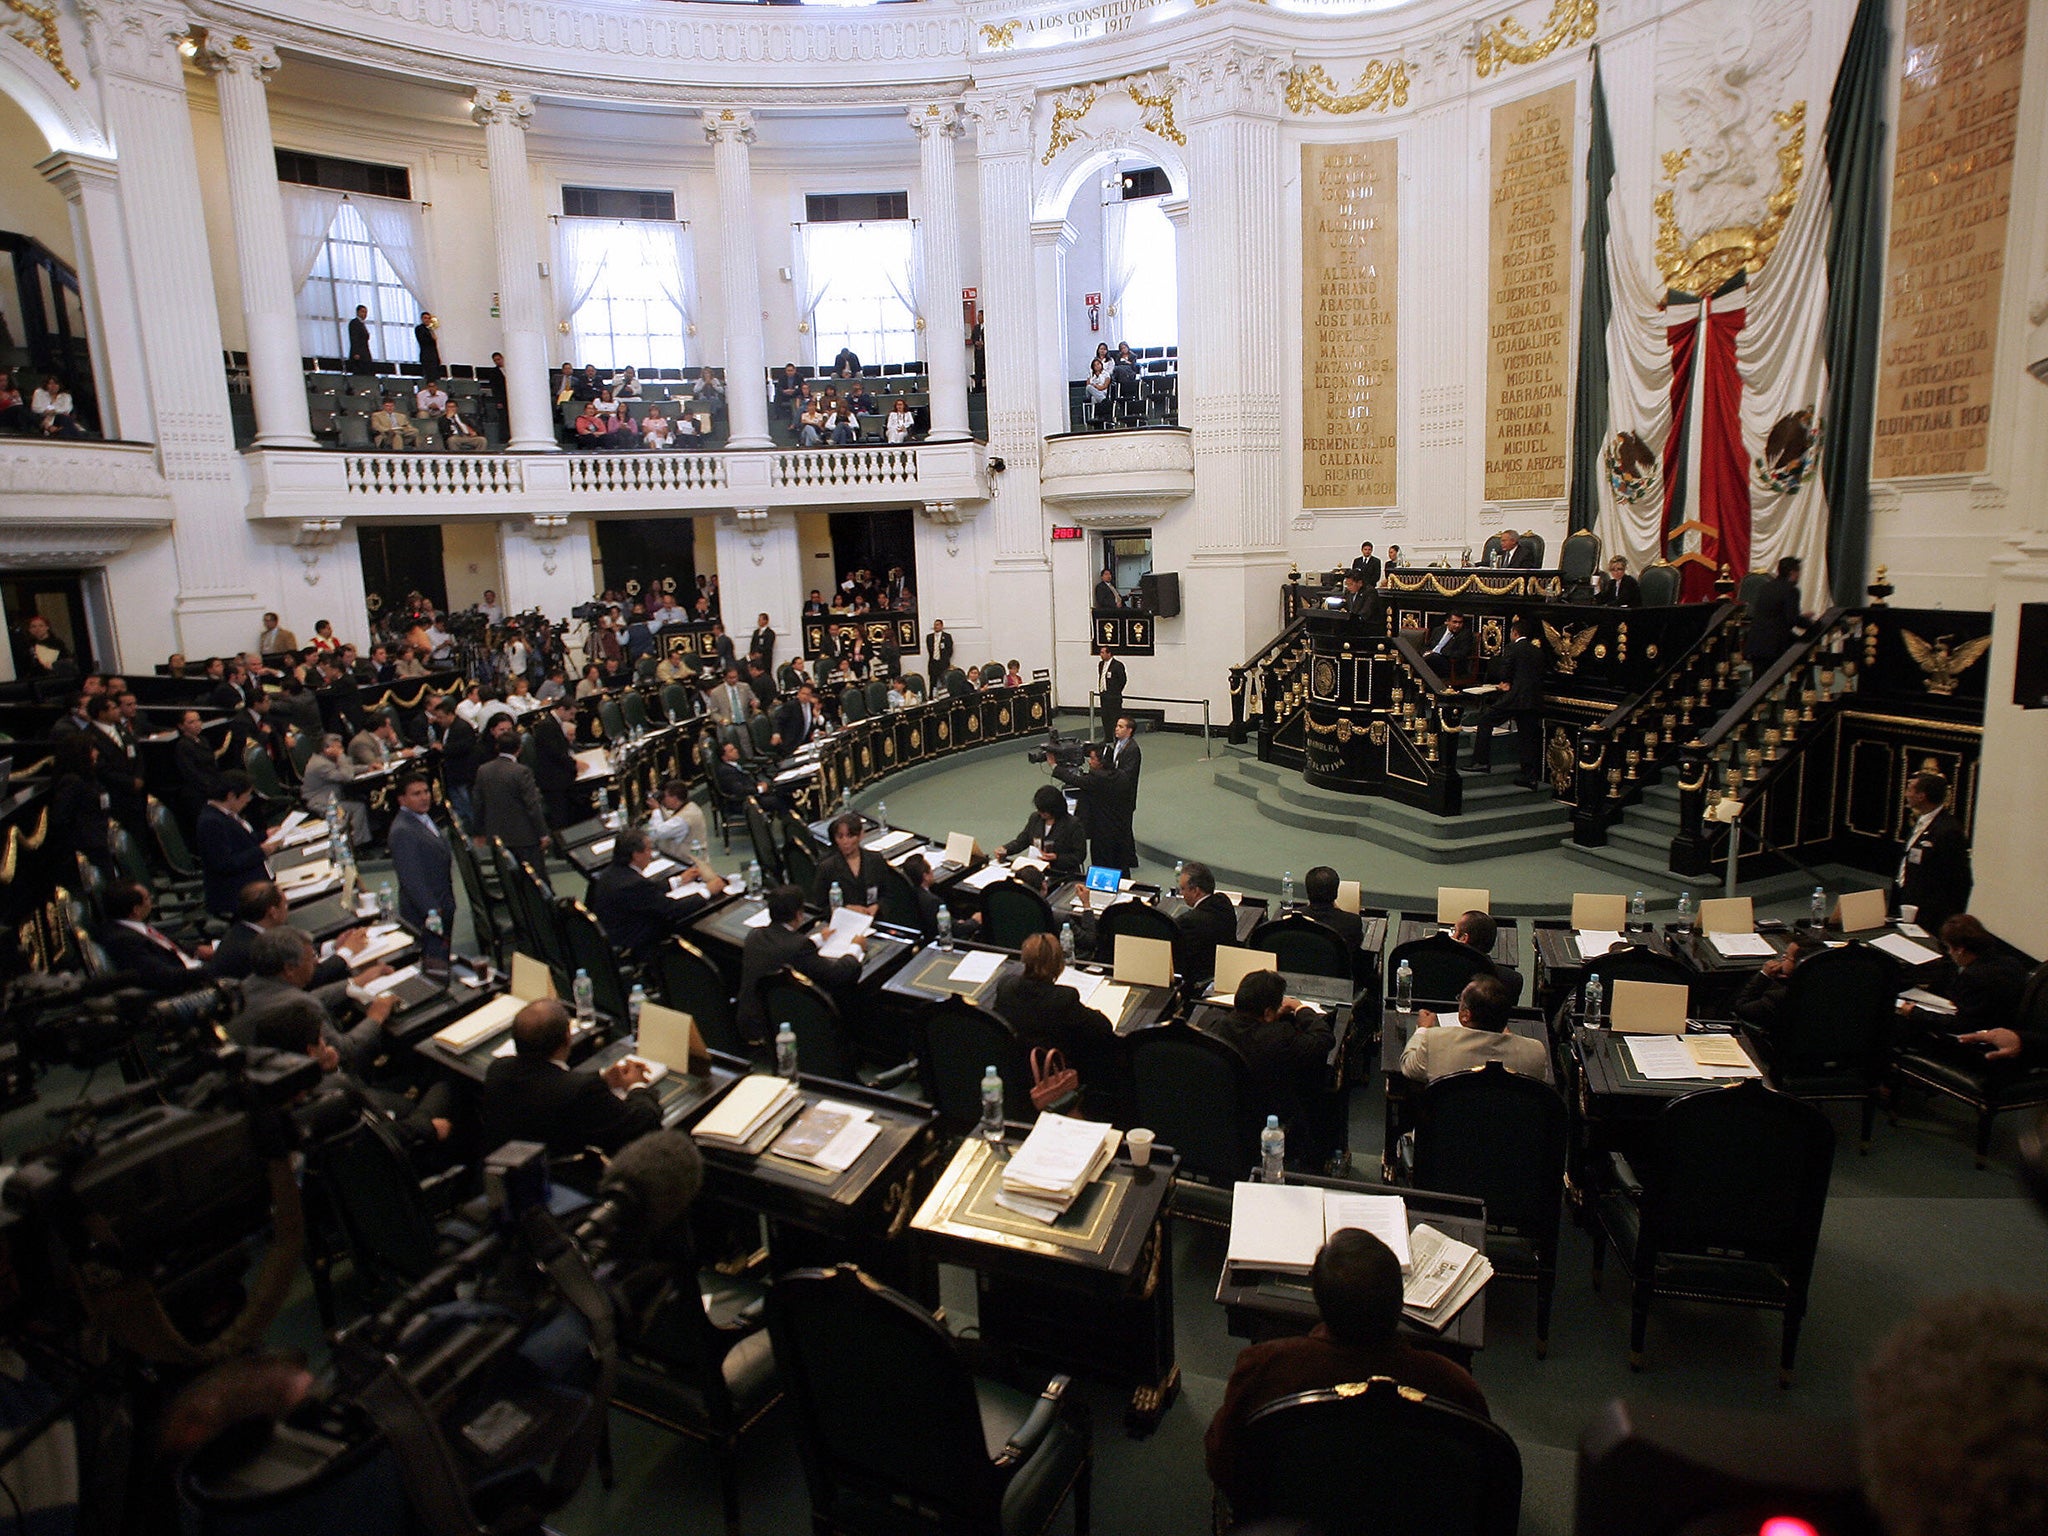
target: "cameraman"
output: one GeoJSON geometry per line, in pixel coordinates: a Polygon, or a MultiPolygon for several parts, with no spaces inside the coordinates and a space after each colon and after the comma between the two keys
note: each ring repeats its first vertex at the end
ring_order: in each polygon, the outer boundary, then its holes
{"type": "Polygon", "coordinates": [[[1136,773],[1126,775],[1111,764],[1111,749],[1092,742],[1088,748],[1086,770],[1055,763],[1054,776],[1077,791],[1081,820],[1089,833],[1090,861],[1097,866],[1116,868],[1129,875],[1137,868],[1133,822],[1136,786],[1136,773]]]}

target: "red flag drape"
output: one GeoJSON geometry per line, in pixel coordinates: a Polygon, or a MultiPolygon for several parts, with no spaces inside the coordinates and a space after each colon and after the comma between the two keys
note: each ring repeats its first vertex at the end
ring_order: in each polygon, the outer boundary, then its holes
{"type": "Polygon", "coordinates": [[[1743,387],[1736,360],[1736,342],[1747,318],[1745,309],[1714,310],[1706,319],[1708,332],[1702,370],[1700,481],[1694,501],[1699,519],[1707,525],[1701,551],[1714,561],[1713,569],[1688,565],[1681,587],[1687,601],[1711,600],[1719,567],[1725,563],[1737,583],[1748,573],[1751,542],[1751,506],[1740,414],[1743,387]]]}

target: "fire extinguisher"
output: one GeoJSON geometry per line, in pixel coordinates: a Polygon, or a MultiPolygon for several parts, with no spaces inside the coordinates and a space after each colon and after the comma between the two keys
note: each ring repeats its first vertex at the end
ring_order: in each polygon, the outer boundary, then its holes
{"type": "Polygon", "coordinates": [[[1099,304],[1090,304],[1088,308],[1089,322],[1091,332],[1099,332],[1101,327],[1101,308],[1099,304]]]}

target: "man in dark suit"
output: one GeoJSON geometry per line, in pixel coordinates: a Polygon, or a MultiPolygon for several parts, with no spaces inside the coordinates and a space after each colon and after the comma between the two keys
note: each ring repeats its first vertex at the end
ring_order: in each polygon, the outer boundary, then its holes
{"type": "Polygon", "coordinates": [[[1122,712],[1123,695],[1127,684],[1127,671],[1120,658],[1116,657],[1111,647],[1104,645],[1098,649],[1098,692],[1100,696],[1101,719],[1112,726],[1122,712]]]}
{"type": "Polygon", "coordinates": [[[830,612],[819,589],[812,589],[802,608],[802,618],[806,621],[825,620],[830,612]]]}
{"type": "Polygon", "coordinates": [[[466,826],[472,818],[472,791],[479,765],[480,739],[476,728],[457,713],[453,697],[442,695],[435,698],[428,708],[428,742],[440,750],[440,765],[444,792],[450,805],[466,826]]]}
{"type": "Polygon", "coordinates": [[[214,972],[202,958],[188,952],[149,921],[154,908],[151,891],[138,882],[121,880],[109,883],[101,897],[106,920],[96,936],[114,972],[132,974],[141,986],[156,993],[173,994],[190,990],[211,981],[214,972]]]}
{"type": "Polygon", "coordinates": [[[934,619],[924,642],[928,665],[928,679],[935,691],[951,668],[954,652],[954,639],[945,629],[943,620],[934,619]]]}
{"type": "Polygon", "coordinates": [[[1371,625],[1378,615],[1381,600],[1376,593],[1365,586],[1363,578],[1356,570],[1346,571],[1343,579],[1344,595],[1339,601],[1337,611],[1354,620],[1371,625]]]}
{"type": "Polygon", "coordinates": [[[1743,655],[1758,672],[1770,666],[1790,647],[1796,636],[1808,627],[1812,619],[1801,611],[1799,585],[1803,563],[1795,557],[1786,557],[1779,560],[1775,575],[1765,580],[1748,603],[1747,624],[1743,642],[1743,655]]]}
{"type": "Polygon", "coordinates": [[[1609,561],[1605,575],[1595,575],[1592,600],[1595,604],[1620,607],[1635,607],[1641,604],[1640,586],[1636,578],[1629,574],[1625,559],[1617,555],[1609,561]]]}
{"type": "MultiPolygon", "coordinates": [[[[772,1031],[760,995],[761,982],[787,966],[835,994],[847,994],[859,981],[863,962],[859,956],[823,957],[810,939],[799,931],[804,917],[804,892],[794,884],[772,887],[767,894],[768,924],[750,932],[743,946],[741,982],[737,1000],[737,1025],[749,1045],[766,1045],[772,1031]]],[[[865,934],[854,938],[855,946],[864,951],[865,934]]]]}
{"type": "Polygon", "coordinates": [[[484,847],[493,836],[503,842],[509,851],[538,873],[544,869],[544,854],[550,838],[547,817],[535,776],[518,758],[520,736],[514,722],[502,715],[493,721],[492,755],[478,770],[473,790],[475,817],[472,832],[484,847]]]}
{"type": "Polygon", "coordinates": [[[573,747],[576,713],[575,701],[564,697],[537,718],[532,728],[536,759],[533,772],[551,828],[559,829],[576,819],[573,798],[578,769],[573,747]]]}
{"type": "Polygon", "coordinates": [[[774,721],[778,750],[786,755],[795,752],[808,742],[821,723],[821,711],[816,689],[813,685],[805,684],[798,689],[796,697],[784,703],[776,713],[774,721]]]}
{"type": "Polygon", "coordinates": [[[675,930],[675,924],[692,916],[725,890],[724,879],[710,870],[685,864],[680,876],[705,882],[710,895],[670,896],[666,880],[649,877],[645,872],[656,856],[645,832],[630,828],[617,833],[609,864],[591,881],[588,906],[614,948],[636,959],[651,954],[657,944],[675,930]]]}
{"type": "MultiPolygon", "coordinates": [[[[268,879],[249,882],[240,893],[233,921],[216,946],[209,963],[215,975],[238,980],[252,974],[254,945],[267,931],[290,925],[289,902],[277,885],[268,879]]],[[[366,930],[353,927],[335,940],[335,953],[318,962],[308,988],[316,990],[352,979],[351,957],[368,943],[366,930]]],[[[390,967],[380,962],[365,967],[353,976],[360,984],[389,973],[390,967]]]]}
{"type": "Polygon", "coordinates": [[[772,676],[774,652],[777,638],[776,633],[770,624],[770,615],[764,612],[758,615],[756,629],[750,634],[748,646],[749,656],[760,658],[765,672],[772,676]]]}
{"type": "Polygon", "coordinates": [[[121,704],[116,697],[102,694],[88,701],[87,712],[93,724],[92,738],[97,751],[95,775],[107,799],[108,812],[130,833],[139,848],[148,846],[147,796],[138,743],[121,721],[121,704]]]}
{"type": "Polygon", "coordinates": [[[1113,572],[1106,568],[1101,573],[1093,590],[1092,607],[1095,611],[1114,611],[1121,607],[1121,596],[1115,584],[1113,572]]]}
{"type": "Polygon", "coordinates": [[[571,1071],[568,1065],[571,1035],[569,1011],[556,999],[529,1002],[515,1017],[512,1032],[514,1055],[494,1059],[484,1081],[481,1109],[485,1142],[494,1148],[509,1140],[541,1142],[553,1156],[575,1155],[590,1146],[610,1157],[636,1139],[661,1128],[662,1115],[658,1097],[646,1081],[646,1067],[631,1057],[622,1058],[601,1072],[571,1071]]]}
{"type": "Polygon", "coordinates": [[[1276,970],[1253,972],[1239,981],[1230,1010],[1205,1025],[1205,1031],[1235,1047],[1247,1062],[1256,1114],[1279,1116],[1292,1147],[1305,1148],[1315,1116],[1317,1101],[1327,1097],[1333,1077],[1329,1059],[1334,1047],[1334,1032],[1326,1014],[1287,996],[1284,980],[1276,970]]]}
{"type": "Polygon", "coordinates": [[[388,993],[370,999],[359,1022],[344,1029],[331,1010],[347,1005],[346,993],[339,987],[312,989],[317,964],[312,939],[302,931],[289,925],[267,931],[253,945],[251,956],[252,973],[243,984],[243,1010],[225,1026],[231,1039],[244,1046],[253,1044],[266,1021],[277,1016],[302,1018],[315,1024],[322,1040],[338,1054],[341,1067],[359,1078],[364,1077],[387,1044],[385,1025],[396,1009],[397,999],[388,993]]]}
{"type": "Polygon", "coordinates": [[[404,780],[397,791],[398,807],[387,836],[399,893],[399,916],[411,929],[428,935],[423,942],[430,953],[446,957],[455,917],[452,851],[431,817],[433,798],[431,783],[422,775],[413,775],[404,780]],[[438,914],[440,936],[429,933],[428,914],[438,914]]]}
{"type": "Polygon", "coordinates": [[[1503,719],[1511,719],[1516,726],[1519,770],[1515,783],[1520,788],[1539,789],[1542,764],[1541,710],[1544,667],[1541,650],[1529,633],[1530,621],[1518,615],[1510,623],[1511,642],[1493,661],[1487,673],[1498,694],[1482,710],[1474,728],[1473,771],[1483,773],[1490,771],[1492,733],[1503,719]]]}
{"type": "Polygon", "coordinates": [[[1903,916],[1907,907],[1916,909],[1910,919],[1931,933],[1938,933],[1949,918],[1966,910],[1974,884],[1969,844],[1959,820],[1947,809],[1949,783],[1940,773],[1918,773],[1908,782],[1904,803],[1916,819],[1909,831],[1893,885],[1893,906],[1903,916]]]}
{"type": "Polygon", "coordinates": [[[1127,716],[1116,716],[1104,766],[1127,779],[1134,808],[1142,762],[1142,752],[1136,740],[1134,722],[1127,716]]]}
{"type": "Polygon", "coordinates": [[[229,661],[224,665],[221,679],[207,694],[207,703],[216,711],[223,714],[233,714],[246,704],[246,695],[243,687],[246,677],[245,671],[240,661],[229,661]]]}
{"type": "Polygon", "coordinates": [[[1086,833],[1076,818],[1070,814],[1064,793],[1048,783],[1034,793],[1033,812],[1018,835],[1002,848],[1002,858],[1009,859],[1031,850],[1049,861],[1046,877],[1050,885],[1079,878],[1086,860],[1086,833]]]}
{"type": "Polygon", "coordinates": [[[1108,764],[1108,750],[1099,743],[1089,746],[1086,768],[1055,768],[1055,777],[1077,790],[1079,818],[1088,833],[1090,863],[1131,873],[1137,866],[1133,820],[1135,800],[1135,776],[1124,776],[1108,764]]]}
{"type": "Polygon", "coordinates": [[[371,348],[367,306],[358,305],[347,327],[349,372],[358,375],[373,375],[378,372],[371,348]]]}
{"type": "Polygon", "coordinates": [[[438,347],[434,316],[429,312],[423,312],[420,321],[413,329],[418,349],[418,358],[423,379],[430,382],[441,380],[445,375],[438,347]]]}
{"type": "Polygon", "coordinates": [[[1350,569],[1360,576],[1366,590],[1370,591],[1377,588],[1381,580],[1382,563],[1374,553],[1374,546],[1370,540],[1361,544],[1360,554],[1352,563],[1350,569]]]}
{"type": "Polygon", "coordinates": [[[1943,922],[1938,933],[1946,954],[1922,985],[1954,1004],[1954,1015],[1941,1016],[1910,1002],[1901,1002],[1898,1010],[1916,1036],[1916,1048],[1969,1070],[1990,1072],[1994,1082],[2011,1072],[2048,1061],[2048,1035],[2021,1029],[2021,1007],[2029,981],[2025,967],[2000,947],[1976,917],[1960,912],[1943,922]]]}
{"type": "Polygon", "coordinates": [[[205,900],[209,911],[224,918],[234,911],[241,891],[250,882],[270,878],[267,855],[275,849],[274,841],[263,841],[243,815],[254,796],[253,782],[246,773],[234,769],[220,776],[221,792],[200,810],[195,831],[195,852],[202,868],[205,900]]]}
{"type": "Polygon", "coordinates": [[[1237,936],[1236,909],[1230,898],[1218,892],[1212,871],[1204,864],[1188,860],[1181,870],[1179,893],[1186,909],[1174,918],[1179,934],[1175,944],[1176,967],[1190,983],[1204,982],[1214,975],[1216,950],[1219,945],[1235,944],[1237,936]]]}
{"type": "Polygon", "coordinates": [[[1304,889],[1307,900],[1306,916],[1337,933],[1353,950],[1362,947],[1363,923],[1359,912],[1341,910],[1336,904],[1341,881],[1335,868],[1325,865],[1309,869],[1304,876],[1304,889]]]}
{"type": "Polygon", "coordinates": [[[1521,544],[1519,533],[1510,527],[1500,533],[1497,553],[1492,563],[1498,569],[1534,569],[1538,567],[1538,559],[1534,547],[1521,544]]]}
{"type": "Polygon", "coordinates": [[[1461,914],[1453,926],[1450,938],[1472,950],[1484,958],[1485,964],[1480,974],[1488,974],[1501,982],[1506,989],[1510,1007],[1520,1001],[1525,981],[1519,969],[1501,964],[1492,957],[1498,937],[1498,926],[1488,913],[1472,910],[1461,914]]]}
{"type": "Polygon", "coordinates": [[[1430,634],[1422,655],[1441,679],[1448,678],[1453,663],[1470,658],[1474,652],[1475,644],[1465,613],[1452,612],[1430,634]]]}

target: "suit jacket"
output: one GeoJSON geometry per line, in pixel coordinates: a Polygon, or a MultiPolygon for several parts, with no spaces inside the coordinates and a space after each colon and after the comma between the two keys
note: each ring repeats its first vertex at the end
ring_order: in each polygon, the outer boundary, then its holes
{"type": "Polygon", "coordinates": [[[413,929],[424,932],[429,911],[440,913],[444,940],[452,931],[455,911],[452,852],[441,830],[410,812],[401,809],[394,817],[387,838],[399,892],[399,916],[413,929]]]}
{"type": "Polygon", "coordinates": [[[1121,598],[1114,584],[1098,580],[1093,589],[1092,607],[1097,611],[1118,609],[1121,605],[1121,598]]]}
{"type": "Polygon", "coordinates": [[[571,742],[559,720],[550,713],[544,713],[531,727],[536,760],[533,772],[536,782],[544,795],[550,791],[565,792],[573,788],[578,772],[578,767],[571,742]]]}
{"type": "Polygon", "coordinates": [[[360,318],[350,317],[347,327],[349,361],[373,362],[367,322],[360,318]]]}
{"type": "Polygon", "coordinates": [[[609,1156],[640,1137],[661,1128],[662,1114],[657,1094],[645,1085],[630,1090],[623,1098],[615,1095],[596,1072],[570,1071],[548,1060],[516,1055],[493,1060],[484,1080],[481,1111],[486,1142],[495,1148],[510,1139],[542,1142],[553,1156],[568,1156],[592,1146],[609,1156]]]}
{"type": "Polygon", "coordinates": [[[342,785],[353,782],[356,772],[356,763],[345,757],[338,763],[320,753],[308,760],[302,775],[301,796],[308,808],[323,812],[337,800],[342,785]]]}
{"type": "Polygon", "coordinates": [[[792,699],[781,706],[774,716],[775,731],[781,738],[780,752],[791,754],[807,743],[821,723],[818,709],[811,710],[809,725],[805,723],[803,706],[799,700],[792,699]]]}
{"type": "Polygon", "coordinates": [[[1127,685],[1127,669],[1119,658],[1112,656],[1106,667],[1099,665],[1099,690],[1105,698],[1113,697],[1120,700],[1127,685]]]}
{"type": "Polygon", "coordinates": [[[629,864],[614,864],[602,868],[589,886],[589,907],[615,949],[631,954],[645,953],[672,931],[676,922],[687,918],[708,904],[702,895],[672,900],[664,880],[649,877],[629,864]]]}
{"type": "MultiPolygon", "coordinates": [[[[259,926],[238,920],[231,924],[228,930],[216,944],[214,955],[207,964],[214,975],[229,979],[243,979],[251,974],[251,953],[255,941],[265,930],[259,926]]],[[[318,962],[307,991],[316,992],[348,979],[352,971],[346,959],[338,953],[318,962]]]]}
{"type": "Polygon", "coordinates": [[[1524,542],[1519,542],[1511,553],[1502,546],[1499,551],[1501,557],[1500,568],[1509,569],[1538,569],[1538,559],[1534,546],[1524,542]]]}
{"type": "Polygon", "coordinates": [[[1439,624],[1430,634],[1425,645],[1421,648],[1425,657],[1433,661],[1440,658],[1449,662],[1469,658],[1475,650],[1474,636],[1469,626],[1454,634],[1449,632],[1447,625],[1439,624]],[[1442,650],[1436,649],[1441,644],[1442,650]]]}
{"type": "Polygon", "coordinates": [[[226,1027],[231,1039],[245,1046],[256,1043],[257,1031],[265,1021],[288,1013],[301,1013],[318,1024],[322,1039],[341,1056],[341,1070],[362,1078],[386,1043],[383,1027],[367,1017],[345,1031],[331,1013],[327,999],[338,998],[338,988],[300,989],[273,977],[252,975],[243,982],[243,1009],[226,1027]]]}
{"type": "Polygon", "coordinates": [[[1111,1020],[1098,1010],[1083,1004],[1075,987],[1016,974],[999,983],[994,998],[994,1011],[1009,1023],[1026,1049],[1049,1047],[1058,1049],[1082,1078],[1084,1091],[1095,1094],[1114,1093],[1121,1073],[1121,1049],[1111,1020]]]}
{"type": "Polygon", "coordinates": [[[418,359],[427,378],[437,377],[441,364],[437,338],[433,328],[422,322],[413,327],[418,350],[418,359]]]}
{"type": "Polygon", "coordinates": [[[1177,969],[1191,982],[1206,980],[1214,975],[1216,948],[1222,944],[1235,944],[1237,934],[1236,909],[1230,898],[1219,892],[1212,892],[1197,905],[1181,912],[1174,919],[1180,935],[1175,944],[1177,969]]]}
{"type": "Polygon", "coordinates": [[[935,634],[927,632],[924,645],[926,656],[933,666],[942,671],[951,666],[955,648],[954,639],[950,631],[942,631],[935,634]]]}
{"type": "Polygon", "coordinates": [[[369,729],[357,732],[348,742],[346,754],[354,765],[374,770],[384,767],[388,761],[391,749],[369,729]]]}
{"type": "Polygon", "coordinates": [[[714,767],[714,777],[717,793],[727,807],[738,807],[756,791],[757,781],[741,765],[720,760],[714,767]]]}
{"type": "Polygon", "coordinates": [[[1748,605],[1748,626],[1743,645],[1744,656],[1756,665],[1767,666],[1787,650],[1804,624],[1798,589],[1792,582],[1773,575],[1766,580],[1748,605]]]}
{"type": "Polygon", "coordinates": [[[1958,967],[1944,956],[1935,977],[1928,984],[1928,989],[1952,1001],[1958,1010],[1953,1021],[1942,1022],[1940,1028],[1958,1034],[1997,1028],[2013,1028],[2017,1025],[2020,1005],[2027,983],[2027,971],[2018,961],[1999,953],[1980,958],[1967,967],[1958,967]]]}
{"type": "Polygon", "coordinates": [[[749,654],[762,656],[772,667],[772,659],[776,641],[776,633],[772,628],[764,627],[752,632],[749,642],[749,654]]]}
{"type": "Polygon", "coordinates": [[[853,987],[859,980],[863,963],[858,956],[823,957],[808,937],[776,923],[751,931],[743,946],[741,982],[737,1002],[737,1023],[745,1040],[764,1041],[770,1033],[759,989],[762,981],[786,966],[833,992],[853,987]]]}
{"type": "Polygon", "coordinates": [[[243,887],[250,882],[269,878],[267,859],[257,835],[238,818],[209,803],[200,810],[196,823],[195,850],[202,867],[207,908],[218,916],[233,913],[243,887]]]}
{"type": "Polygon", "coordinates": [[[1048,888],[1060,881],[1078,878],[1086,861],[1086,831],[1076,818],[1062,810],[1048,828],[1042,817],[1034,810],[1018,835],[1005,845],[1002,851],[1004,857],[1009,858],[1030,849],[1044,848],[1050,852],[1052,861],[1047,874],[1048,888]]]}
{"type": "Polygon", "coordinates": [[[174,945],[169,949],[120,922],[109,922],[100,929],[96,936],[114,971],[133,974],[142,987],[154,992],[173,994],[196,988],[211,980],[213,973],[206,964],[197,962],[188,967],[178,956],[184,952],[165,936],[165,941],[174,945]]]}
{"type": "Polygon", "coordinates": [[[1548,1050],[1540,1043],[1503,1030],[1499,1032],[1447,1025],[1426,1029],[1417,1028],[1402,1055],[1402,1072],[1413,1080],[1429,1082],[1446,1075],[1500,1061],[1509,1071],[1548,1082],[1552,1080],[1548,1050]]]}
{"type": "Polygon", "coordinates": [[[1326,1015],[1307,1009],[1267,1022],[1233,1008],[1222,1012],[1207,1025],[1205,1031],[1235,1047],[1247,1062],[1253,1097],[1252,1109],[1258,1116],[1277,1115],[1291,1134],[1302,1125],[1311,1102],[1324,1093],[1332,1077],[1328,1059],[1334,1047],[1334,1033],[1326,1015]]]}
{"type": "Polygon", "coordinates": [[[195,740],[180,733],[173,745],[173,757],[182,786],[200,802],[217,797],[222,787],[222,769],[212,747],[204,737],[195,740]]]}
{"type": "Polygon", "coordinates": [[[1142,766],[1142,750],[1134,737],[1119,743],[1114,742],[1104,764],[1127,782],[1134,803],[1142,766]]]}
{"type": "Polygon", "coordinates": [[[438,727],[430,727],[430,740],[440,748],[442,777],[445,787],[452,789],[473,785],[477,772],[480,737],[474,725],[458,717],[444,732],[438,727]]]}
{"type": "Polygon", "coordinates": [[[1366,589],[1370,591],[1379,585],[1382,575],[1382,560],[1376,556],[1370,557],[1360,556],[1353,560],[1350,569],[1363,577],[1366,589]]]}
{"type": "Polygon", "coordinates": [[[1641,597],[1639,582],[1634,576],[1625,574],[1617,581],[1602,572],[1595,575],[1593,602],[1597,604],[1624,607],[1641,606],[1641,597]]]}
{"type": "Polygon", "coordinates": [[[1936,812],[1924,835],[1904,853],[1904,876],[1896,884],[1895,900],[1898,905],[1917,905],[1917,924],[1935,935],[1947,918],[1967,910],[1974,882],[1968,840],[1958,819],[1945,807],[1936,812]]]}
{"type": "Polygon", "coordinates": [[[1352,949],[1362,947],[1363,921],[1359,914],[1342,910],[1335,906],[1310,903],[1306,909],[1306,916],[1337,933],[1352,949]]]}
{"type": "Polygon", "coordinates": [[[512,850],[538,847],[549,830],[535,775],[515,758],[501,755],[482,765],[477,772],[473,791],[474,833],[480,837],[498,837],[512,850]]]}
{"type": "Polygon", "coordinates": [[[747,703],[750,692],[743,683],[730,688],[721,682],[704,696],[706,710],[720,725],[744,724],[747,717],[747,703]]]}
{"type": "Polygon", "coordinates": [[[1495,658],[1487,675],[1495,682],[1508,682],[1508,690],[1488,701],[1489,707],[1506,712],[1536,710],[1541,708],[1544,667],[1542,652],[1534,638],[1525,637],[1512,643],[1495,658]]]}

